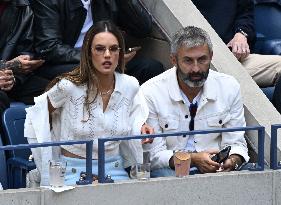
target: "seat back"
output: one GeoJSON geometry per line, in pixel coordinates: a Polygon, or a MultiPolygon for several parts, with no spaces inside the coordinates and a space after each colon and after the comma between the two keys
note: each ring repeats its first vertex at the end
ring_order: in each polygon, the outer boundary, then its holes
{"type": "MultiPolygon", "coordinates": [[[[17,107],[12,107],[5,110],[3,114],[3,126],[6,140],[5,140],[9,145],[28,144],[27,140],[24,136],[24,124],[26,116],[25,106],[15,106],[17,107]]],[[[9,158],[12,157],[20,157],[26,159],[28,159],[31,153],[32,152],[28,149],[22,149],[18,150],[14,150],[9,153],[9,158]]]]}
{"type": "Polygon", "coordinates": [[[281,39],[281,11],[281,6],[279,3],[273,2],[268,3],[262,2],[260,3],[256,3],[255,6],[255,22],[256,30],[257,34],[262,36],[267,39],[281,39]]]}
{"type": "MultiPolygon", "coordinates": [[[[7,171],[6,160],[5,153],[4,151],[0,151],[0,182],[3,188],[3,189],[7,189],[8,188],[7,179],[7,171]]],[[[3,146],[2,140],[0,136],[0,146],[3,146]]]]}

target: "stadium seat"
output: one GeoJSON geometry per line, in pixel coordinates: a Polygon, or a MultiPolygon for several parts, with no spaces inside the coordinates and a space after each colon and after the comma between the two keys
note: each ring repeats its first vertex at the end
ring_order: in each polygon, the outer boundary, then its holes
{"type": "MultiPolygon", "coordinates": [[[[30,149],[21,149],[19,150],[13,150],[8,153],[8,158],[7,162],[8,170],[9,188],[21,188],[26,187],[26,176],[27,172],[35,168],[36,167],[34,162],[28,160],[31,153],[30,149]]],[[[12,107],[5,110],[3,114],[3,122],[4,134],[6,138],[6,142],[11,145],[26,144],[28,143],[24,135],[24,125],[26,114],[24,106],[15,106],[17,107],[12,107]]]]}
{"type": "Polygon", "coordinates": [[[273,86],[271,87],[261,88],[261,89],[268,99],[272,102],[274,90],[276,88],[273,86]]]}
{"type": "Polygon", "coordinates": [[[278,0],[255,0],[255,23],[257,35],[257,39],[254,50],[255,53],[263,54],[276,55],[280,55],[281,53],[281,20],[280,22],[281,16],[281,2],[278,0]]]}
{"type": "MultiPolygon", "coordinates": [[[[8,188],[7,177],[7,173],[6,160],[5,153],[4,151],[0,151],[0,182],[3,188],[3,189],[7,189],[8,188]]],[[[3,146],[2,140],[0,136],[0,146],[3,146]]]]}
{"type": "Polygon", "coordinates": [[[24,102],[19,102],[13,101],[12,103],[11,101],[10,107],[18,107],[19,106],[26,107],[26,104],[22,103],[24,102]]]}

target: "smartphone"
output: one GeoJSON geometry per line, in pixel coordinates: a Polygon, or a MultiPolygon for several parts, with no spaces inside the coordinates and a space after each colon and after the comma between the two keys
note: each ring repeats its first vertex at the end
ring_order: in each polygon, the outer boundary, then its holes
{"type": "Polygon", "coordinates": [[[125,52],[127,53],[130,53],[131,52],[140,50],[142,48],[140,46],[136,46],[136,47],[127,48],[129,49],[125,52]]]}
{"type": "Polygon", "coordinates": [[[222,163],[223,162],[228,158],[230,150],[231,150],[231,146],[227,146],[218,153],[211,158],[212,160],[218,163],[222,163]]]}

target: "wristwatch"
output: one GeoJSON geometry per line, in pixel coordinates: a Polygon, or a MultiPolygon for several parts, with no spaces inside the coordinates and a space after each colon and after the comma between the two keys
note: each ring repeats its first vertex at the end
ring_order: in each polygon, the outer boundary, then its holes
{"type": "Polygon", "coordinates": [[[232,157],[230,157],[231,160],[234,166],[234,169],[232,170],[238,170],[239,166],[239,165],[236,159],[232,157]]]}
{"type": "Polygon", "coordinates": [[[245,31],[240,28],[239,27],[236,31],[236,33],[240,33],[246,37],[247,39],[248,35],[245,31]]]}

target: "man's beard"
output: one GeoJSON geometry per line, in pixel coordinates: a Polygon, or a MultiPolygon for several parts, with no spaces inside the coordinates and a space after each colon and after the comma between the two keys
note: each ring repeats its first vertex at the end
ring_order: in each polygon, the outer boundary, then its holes
{"type": "Polygon", "coordinates": [[[209,73],[210,65],[209,66],[208,70],[205,72],[190,73],[186,74],[182,72],[178,64],[177,65],[177,74],[178,78],[182,80],[186,85],[193,88],[196,87],[202,87],[207,79],[209,73]],[[193,80],[195,79],[191,79],[195,77],[199,79],[193,80]]]}

